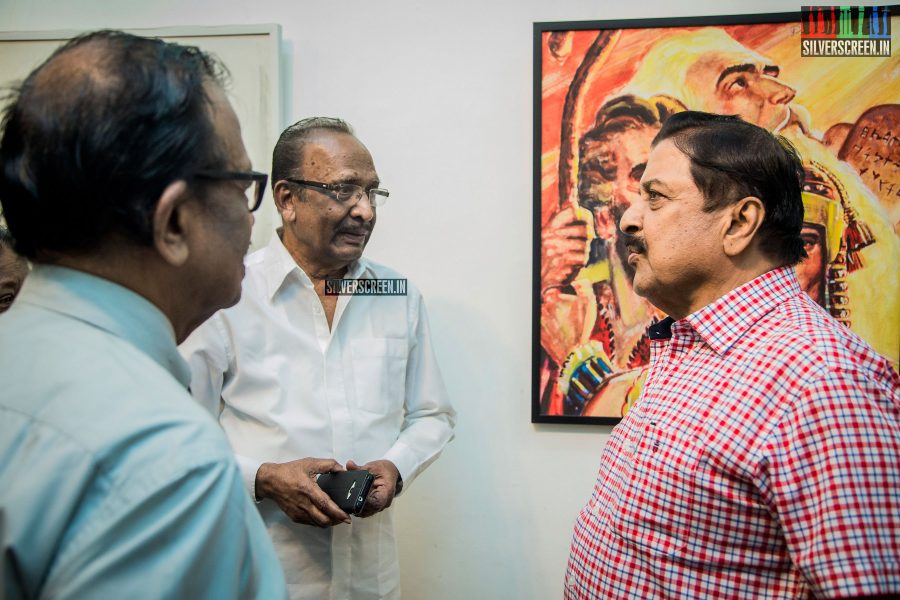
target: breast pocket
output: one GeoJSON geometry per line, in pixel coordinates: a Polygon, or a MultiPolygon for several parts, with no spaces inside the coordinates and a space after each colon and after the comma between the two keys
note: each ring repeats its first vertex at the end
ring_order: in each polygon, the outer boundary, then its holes
{"type": "Polygon", "coordinates": [[[379,414],[388,414],[404,405],[406,370],[409,350],[407,339],[383,339],[361,339],[352,341],[351,346],[353,360],[354,382],[357,405],[360,409],[379,414]]]}
{"type": "Polygon", "coordinates": [[[623,467],[622,483],[611,520],[614,532],[633,545],[645,547],[656,553],[670,555],[682,550],[690,539],[692,527],[703,526],[695,522],[694,507],[696,490],[696,474],[701,461],[702,445],[698,439],[682,432],[647,424],[644,430],[630,440],[634,452],[629,463],[623,467]]]}

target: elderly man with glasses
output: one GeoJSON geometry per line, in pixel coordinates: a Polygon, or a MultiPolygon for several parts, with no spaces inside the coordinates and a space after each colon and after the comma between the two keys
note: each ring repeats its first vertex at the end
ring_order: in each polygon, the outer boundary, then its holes
{"type": "Polygon", "coordinates": [[[366,280],[403,280],[400,274],[361,257],[376,222],[376,210],[390,195],[381,186],[370,154],[343,120],[319,117],[302,120],[283,132],[273,152],[273,193],[283,224],[268,246],[249,256],[241,303],[218,313],[180,347],[192,368],[192,393],[215,414],[231,441],[247,487],[256,501],[285,568],[290,595],[296,598],[399,598],[399,571],[390,506],[396,494],[437,457],[453,436],[455,413],[448,399],[432,348],[422,295],[411,285],[396,285],[397,295],[332,295],[334,289],[395,289],[366,280]],[[366,468],[375,478],[364,508],[352,519],[316,485],[317,474],[366,468]]]}
{"type": "Polygon", "coordinates": [[[108,30],[77,37],[57,50],[22,82],[0,120],[0,202],[18,253],[34,264],[13,306],[0,317],[0,575],[0,598],[284,598],[287,592],[278,559],[255,507],[247,496],[227,439],[189,395],[190,371],[175,346],[214,312],[238,302],[255,209],[267,176],[251,171],[238,120],[223,91],[223,66],[198,49],[108,30]]]}

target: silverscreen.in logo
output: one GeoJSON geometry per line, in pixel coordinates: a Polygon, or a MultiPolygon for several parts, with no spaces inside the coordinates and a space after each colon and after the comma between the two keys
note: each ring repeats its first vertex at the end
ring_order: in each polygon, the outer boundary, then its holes
{"type": "Polygon", "coordinates": [[[345,295],[388,296],[407,296],[407,279],[325,279],[325,294],[330,296],[345,295]]]}
{"type": "Polygon", "coordinates": [[[801,11],[801,56],[808,57],[844,56],[851,57],[891,57],[891,23],[889,6],[802,6],[801,11]]]}

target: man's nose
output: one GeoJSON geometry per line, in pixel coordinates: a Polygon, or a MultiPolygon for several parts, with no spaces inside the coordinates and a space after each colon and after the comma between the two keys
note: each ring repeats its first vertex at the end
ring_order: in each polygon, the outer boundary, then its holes
{"type": "Polygon", "coordinates": [[[773,104],[786,104],[792,101],[796,94],[796,90],[777,79],[767,76],[761,78],[763,87],[765,86],[768,101],[773,104]]]}
{"type": "Polygon", "coordinates": [[[639,207],[642,201],[640,199],[636,199],[629,204],[628,204],[623,213],[619,222],[619,229],[624,233],[634,235],[640,231],[640,220],[639,207]]]}
{"type": "Polygon", "coordinates": [[[365,222],[371,221],[375,215],[375,209],[367,193],[363,195],[351,209],[351,215],[361,218],[365,222]]]}

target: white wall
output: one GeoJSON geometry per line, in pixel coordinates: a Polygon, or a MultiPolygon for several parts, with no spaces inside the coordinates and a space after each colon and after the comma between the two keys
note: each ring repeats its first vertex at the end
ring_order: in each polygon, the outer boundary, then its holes
{"type": "Polygon", "coordinates": [[[191,2],[184,0],[0,0],[0,30],[27,30],[279,23],[283,29],[283,71],[285,123],[314,114],[339,115],[350,121],[373,154],[383,182],[391,191],[367,254],[402,271],[423,290],[429,306],[438,358],[461,417],[456,438],[441,457],[398,501],[399,535],[405,598],[451,600],[468,598],[537,599],[560,597],[573,519],[589,495],[609,427],[531,425],[530,420],[532,133],[532,22],[789,11],[800,5],[783,1],[692,0],[674,5],[667,1],[528,0],[427,2],[422,0],[208,0],[191,2]]]}

